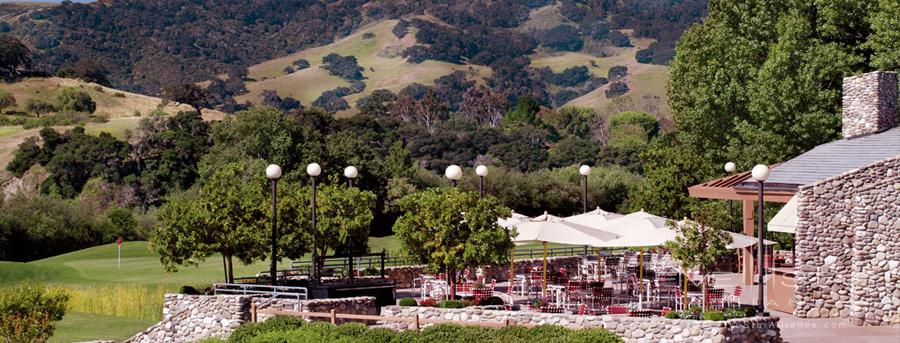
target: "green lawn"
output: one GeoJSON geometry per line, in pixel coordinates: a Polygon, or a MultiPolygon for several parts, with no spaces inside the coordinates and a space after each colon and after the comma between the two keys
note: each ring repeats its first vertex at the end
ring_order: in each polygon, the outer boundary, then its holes
{"type": "Polygon", "coordinates": [[[156,321],[126,318],[75,312],[66,314],[61,322],[56,323],[56,328],[54,336],[50,340],[50,342],[76,342],[109,339],[120,341],[126,339],[156,323],[156,321]]]}

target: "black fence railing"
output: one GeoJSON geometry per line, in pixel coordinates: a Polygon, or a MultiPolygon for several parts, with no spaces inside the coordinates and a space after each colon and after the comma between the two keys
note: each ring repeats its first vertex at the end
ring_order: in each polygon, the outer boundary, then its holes
{"type": "MultiPolygon", "coordinates": [[[[340,274],[344,274],[344,271],[352,269],[366,271],[373,276],[380,275],[380,268],[416,265],[420,265],[419,261],[412,257],[406,256],[391,256],[384,253],[383,258],[381,254],[369,254],[362,256],[351,257],[337,256],[331,256],[322,258],[322,267],[323,271],[331,271],[340,274]]],[[[588,255],[594,253],[594,249],[582,247],[558,247],[547,249],[547,257],[563,257],[588,255]]],[[[514,254],[516,260],[531,259],[539,259],[543,257],[544,249],[515,249],[514,254]]],[[[299,260],[291,262],[291,270],[300,271],[307,271],[311,268],[312,260],[299,260]]]]}

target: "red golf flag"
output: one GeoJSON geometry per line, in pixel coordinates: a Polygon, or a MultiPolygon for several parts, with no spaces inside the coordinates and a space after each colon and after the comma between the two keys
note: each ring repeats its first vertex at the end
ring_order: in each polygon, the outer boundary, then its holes
{"type": "Polygon", "coordinates": [[[123,239],[120,235],[120,237],[118,237],[117,242],[117,243],[120,247],[123,243],[123,239]]]}

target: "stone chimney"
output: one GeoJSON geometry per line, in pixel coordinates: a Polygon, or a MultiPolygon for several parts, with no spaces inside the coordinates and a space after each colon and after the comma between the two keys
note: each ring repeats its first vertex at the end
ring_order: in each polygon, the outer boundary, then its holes
{"type": "Polygon", "coordinates": [[[876,71],[857,76],[843,78],[843,138],[848,139],[881,132],[898,126],[898,77],[896,72],[876,71]]]}

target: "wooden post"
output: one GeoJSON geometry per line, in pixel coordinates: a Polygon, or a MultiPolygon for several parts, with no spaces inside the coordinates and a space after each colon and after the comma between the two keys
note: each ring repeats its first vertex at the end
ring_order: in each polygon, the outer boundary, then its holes
{"type": "Polygon", "coordinates": [[[336,319],[336,313],[335,309],[331,309],[330,312],[331,318],[330,316],[331,322],[331,324],[335,325],[337,324],[336,319]]]}
{"type": "Polygon", "coordinates": [[[416,331],[420,330],[420,319],[419,314],[416,314],[414,323],[416,331]]]}
{"type": "Polygon", "coordinates": [[[547,242],[543,242],[543,268],[542,297],[546,297],[547,283],[547,270],[548,266],[547,257],[547,242]]]}
{"type": "Polygon", "coordinates": [[[684,311],[689,309],[688,305],[688,271],[685,267],[684,272],[684,278],[683,276],[684,282],[683,303],[682,310],[684,311]]]}
{"type": "Polygon", "coordinates": [[[640,248],[639,261],[639,299],[642,299],[643,291],[643,251],[644,251],[643,247],[640,248]]]}
{"type": "MultiPolygon", "coordinates": [[[[754,221],[754,204],[752,200],[742,200],[742,212],[743,234],[753,237],[755,237],[754,232],[755,228],[754,221]]],[[[752,247],[747,247],[742,249],[742,254],[743,254],[741,266],[742,272],[743,285],[753,285],[753,266],[752,247]]]]}
{"type": "Polygon", "coordinates": [[[510,320],[511,319],[507,318],[504,321],[504,326],[506,327],[510,326],[510,320]]]}
{"type": "Polygon", "coordinates": [[[250,319],[251,323],[256,323],[257,321],[257,308],[256,303],[252,303],[251,305],[250,314],[250,319]]]}

